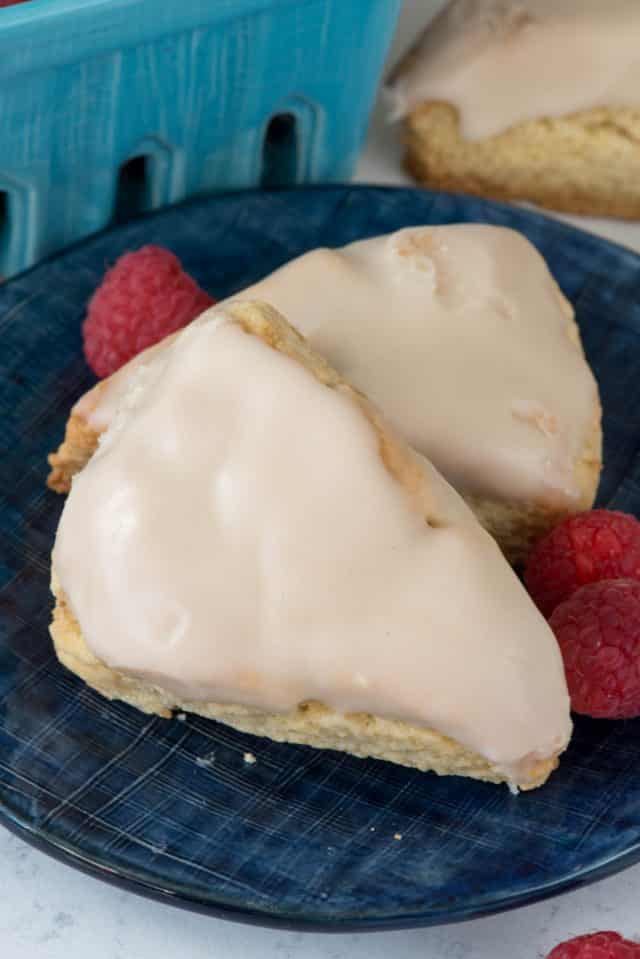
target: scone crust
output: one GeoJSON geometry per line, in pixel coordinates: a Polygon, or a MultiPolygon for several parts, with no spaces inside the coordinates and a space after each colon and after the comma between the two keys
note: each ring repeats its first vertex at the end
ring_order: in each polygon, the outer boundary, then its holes
{"type": "Polygon", "coordinates": [[[97,447],[99,441],[100,433],[87,424],[84,419],[72,412],[66,426],[64,440],[57,450],[48,456],[50,471],[47,478],[47,484],[49,488],[59,493],[66,493],[70,492],[73,476],[83,468],[89,460],[97,447]]]}
{"type": "MultiPolygon", "coordinates": [[[[113,669],[97,658],[88,647],[63,591],[52,574],[52,589],[56,601],[50,631],[59,661],[107,698],[123,700],[146,712],[168,717],[177,709],[216,719],[243,731],[277,740],[348,752],[356,756],[383,759],[422,770],[431,770],[442,775],[461,775],[496,783],[508,781],[506,774],[475,752],[433,730],[404,722],[360,713],[342,714],[319,702],[300,703],[296,710],[285,713],[271,713],[241,705],[182,700],[161,687],[113,669]]],[[[233,320],[268,345],[301,363],[325,386],[347,392],[361,409],[377,433],[381,458],[388,470],[418,505],[427,523],[437,525],[438,518],[433,509],[432,495],[418,461],[406,444],[389,432],[379,415],[364,397],[345,383],[318,355],[311,351],[306,342],[276,311],[264,304],[237,304],[228,307],[233,320]]],[[[523,789],[534,788],[544,783],[559,761],[555,756],[530,764],[519,786],[523,789]]]]}
{"type": "MultiPolygon", "coordinates": [[[[144,712],[170,718],[174,711],[185,711],[220,721],[240,731],[275,740],[346,752],[361,758],[374,758],[441,775],[458,775],[498,784],[507,781],[505,775],[476,753],[433,730],[364,713],[341,714],[317,701],[300,703],[296,710],[285,713],[270,713],[240,705],[184,700],[157,686],[110,668],[89,650],[60,586],[53,580],[52,588],[56,601],[50,632],[59,661],[107,699],[124,701],[144,712]]],[[[529,768],[527,779],[518,786],[523,790],[535,789],[546,781],[558,764],[558,757],[538,761],[529,768]]]]}
{"type": "Polygon", "coordinates": [[[599,107],[558,118],[541,118],[520,123],[501,133],[478,141],[469,141],[462,136],[458,109],[450,103],[428,101],[413,109],[405,120],[406,166],[413,177],[430,188],[510,201],[529,201],[550,209],[570,213],[640,220],[640,107],[599,107]]]}

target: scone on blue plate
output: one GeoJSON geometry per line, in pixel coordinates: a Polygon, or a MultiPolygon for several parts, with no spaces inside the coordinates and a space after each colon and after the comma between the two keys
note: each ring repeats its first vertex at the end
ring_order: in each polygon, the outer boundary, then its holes
{"type": "Polygon", "coordinates": [[[379,758],[442,774],[465,775],[528,790],[546,781],[571,737],[569,703],[562,662],[555,638],[490,536],[482,529],[463,500],[424,457],[414,452],[365,397],[346,383],[270,305],[238,301],[208,311],[136,370],[93,457],[75,477],[61,517],[52,558],[52,581],[56,604],[51,632],[59,660],[104,695],[168,717],[173,709],[189,710],[258,735],[379,758]]]}

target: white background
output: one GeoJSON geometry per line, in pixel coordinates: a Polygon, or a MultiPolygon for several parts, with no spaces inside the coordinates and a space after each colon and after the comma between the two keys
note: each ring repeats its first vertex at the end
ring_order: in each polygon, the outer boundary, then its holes
{"type": "MultiPolygon", "coordinates": [[[[0,956],[4,959],[92,959],[281,959],[303,956],[307,959],[454,959],[538,959],[563,938],[599,928],[614,928],[631,937],[640,937],[640,866],[590,888],[526,909],[454,927],[360,936],[325,936],[273,932],[207,919],[123,893],[57,864],[0,829],[0,956]]],[[[397,131],[385,125],[379,108],[374,118],[368,145],[359,167],[357,179],[364,182],[409,183],[401,170],[397,131]]],[[[440,0],[407,0],[390,59],[395,59],[438,5],[440,0]]],[[[640,251],[640,226],[600,221],[575,221],[640,251]]]]}

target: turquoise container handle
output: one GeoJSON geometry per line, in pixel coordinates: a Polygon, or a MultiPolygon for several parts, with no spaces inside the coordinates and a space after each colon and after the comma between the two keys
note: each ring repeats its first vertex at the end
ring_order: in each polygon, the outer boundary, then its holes
{"type": "Polygon", "coordinates": [[[345,180],[350,176],[362,144],[382,67],[402,0],[32,0],[0,11],[0,276],[6,277],[113,222],[196,195],[213,191],[345,180]]]}

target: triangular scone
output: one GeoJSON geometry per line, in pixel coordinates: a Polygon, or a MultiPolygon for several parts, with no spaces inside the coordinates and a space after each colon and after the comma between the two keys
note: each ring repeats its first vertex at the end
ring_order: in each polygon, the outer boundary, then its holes
{"type": "Polygon", "coordinates": [[[344,382],[270,306],[239,302],[207,312],[138,372],[91,462],[75,477],[60,523],[51,566],[56,605],[51,631],[60,661],[102,693],[164,716],[175,708],[193,711],[258,735],[394,761],[413,767],[531,788],[545,782],[570,738],[569,703],[560,654],[553,635],[497,548],[461,499],[426,460],[409,449],[365,398],[344,382]]]}
{"type": "MultiPolygon", "coordinates": [[[[567,514],[592,506],[600,471],[600,410],[597,387],[584,357],[570,304],[564,299],[541,256],[525,238],[512,230],[473,224],[440,227],[418,227],[348,245],[338,250],[317,249],[287,264],[241,295],[266,301],[278,309],[339,372],[371,398],[410,445],[428,457],[463,496],[512,562],[523,559],[533,541],[567,514]]],[[[90,452],[100,430],[107,425],[131,376],[141,359],[131,363],[79,401],[68,425],[66,441],[52,459],[51,485],[62,490],[90,452]]]]}

